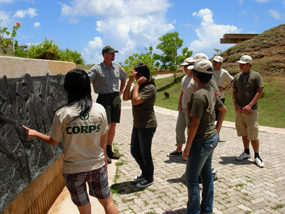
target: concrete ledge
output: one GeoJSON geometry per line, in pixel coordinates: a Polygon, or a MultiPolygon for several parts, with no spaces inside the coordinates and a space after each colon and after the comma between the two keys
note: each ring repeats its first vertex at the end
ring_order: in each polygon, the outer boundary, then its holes
{"type": "Polygon", "coordinates": [[[8,78],[12,78],[21,77],[23,74],[28,73],[32,76],[44,76],[48,73],[52,75],[55,75],[60,73],[65,74],[72,69],[76,68],[76,64],[71,62],[48,60],[34,59],[24,58],[14,57],[0,56],[0,65],[1,69],[0,72],[0,76],[4,76],[5,74],[8,78]]]}
{"type": "Polygon", "coordinates": [[[56,161],[40,176],[31,183],[23,192],[19,194],[15,200],[8,205],[8,207],[0,214],[22,214],[26,213],[33,214],[43,214],[47,213],[47,212],[63,189],[65,185],[62,174],[62,163],[63,155],[61,155],[59,159],[56,161]]]}

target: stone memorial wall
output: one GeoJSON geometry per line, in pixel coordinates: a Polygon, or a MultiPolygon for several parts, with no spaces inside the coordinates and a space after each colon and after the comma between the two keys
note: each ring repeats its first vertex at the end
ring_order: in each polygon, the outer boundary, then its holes
{"type": "Polygon", "coordinates": [[[44,143],[36,139],[28,140],[25,131],[21,124],[45,134],[49,134],[52,122],[53,115],[57,108],[63,105],[67,102],[67,96],[63,87],[64,75],[58,74],[59,75],[31,76],[27,73],[21,77],[15,78],[8,78],[5,76],[0,79],[0,170],[0,212],[3,212],[10,203],[33,181],[49,168],[63,153],[63,145],[60,143],[54,147],[44,143]]]}

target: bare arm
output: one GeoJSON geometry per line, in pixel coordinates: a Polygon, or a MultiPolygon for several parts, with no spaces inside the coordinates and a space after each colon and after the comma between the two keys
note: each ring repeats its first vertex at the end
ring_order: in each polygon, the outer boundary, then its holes
{"type": "Polygon", "coordinates": [[[261,87],[257,89],[257,92],[250,103],[248,105],[244,106],[244,113],[250,113],[250,111],[253,105],[256,104],[262,95],[263,93],[263,87],[261,87]]]}
{"type": "Polygon", "coordinates": [[[218,87],[220,91],[225,91],[232,87],[234,80],[232,80],[230,84],[225,87],[218,87]]]}
{"type": "Polygon", "coordinates": [[[136,71],[132,71],[129,78],[127,85],[123,93],[123,100],[126,101],[131,99],[131,94],[130,92],[131,86],[135,76],[137,73],[136,71]]]}
{"type": "Polygon", "coordinates": [[[194,118],[192,116],[191,121],[191,123],[189,129],[188,136],[185,148],[184,147],[183,156],[184,158],[188,158],[188,155],[190,151],[190,149],[196,134],[200,123],[200,119],[194,118]]]}
{"type": "Polygon", "coordinates": [[[234,101],[235,112],[241,112],[242,110],[241,106],[238,105],[237,100],[237,90],[235,89],[233,89],[233,103],[234,101]]]}
{"type": "Polygon", "coordinates": [[[178,103],[178,110],[179,112],[182,108],[182,102],[183,90],[181,90],[181,91],[178,103]]]}
{"type": "Polygon", "coordinates": [[[104,152],[104,156],[105,158],[104,159],[106,167],[108,165],[107,160],[106,147],[107,133],[107,132],[103,135],[101,135],[100,144],[100,145],[104,152]]]}
{"type": "Polygon", "coordinates": [[[121,82],[121,83],[119,95],[120,97],[122,95],[126,84],[126,79],[122,81],[121,82]]]}
{"type": "Polygon", "coordinates": [[[132,98],[132,105],[138,105],[144,102],[144,100],[140,97],[139,96],[139,86],[144,83],[147,79],[145,77],[141,76],[137,81],[133,91],[132,98]]]}
{"type": "Polygon", "coordinates": [[[23,126],[27,131],[28,129],[28,138],[31,139],[36,138],[50,145],[55,146],[59,143],[58,142],[52,139],[50,136],[42,134],[42,133],[35,131],[37,130],[30,129],[24,126],[23,126]]]}
{"type": "Polygon", "coordinates": [[[216,129],[219,136],[219,134],[220,130],[226,114],[227,110],[224,104],[221,108],[218,108],[219,112],[217,121],[216,125],[216,129]]]}

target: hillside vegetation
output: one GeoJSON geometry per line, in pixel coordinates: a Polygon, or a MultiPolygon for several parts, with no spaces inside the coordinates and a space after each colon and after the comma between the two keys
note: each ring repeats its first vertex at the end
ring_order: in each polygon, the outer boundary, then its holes
{"type": "MultiPolygon", "coordinates": [[[[285,105],[284,107],[285,91],[284,85],[285,79],[285,25],[280,25],[269,30],[249,40],[239,43],[220,54],[225,59],[222,67],[230,72],[233,76],[240,71],[237,62],[242,55],[246,54],[252,56],[253,60],[252,70],[260,72],[263,77],[265,86],[262,98],[258,101],[259,111],[259,124],[263,126],[285,128],[285,123],[284,119],[285,115],[285,105]]],[[[156,80],[158,95],[155,105],[174,110],[177,110],[177,105],[181,89],[181,77],[186,74],[181,74],[178,76],[179,82],[174,83],[172,77],[156,80]],[[169,92],[170,98],[166,99],[164,95],[164,91],[169,92]]],[[[228,89],[225,94],[226,101],[225,104],[228,109],[225,120],[235,122],[235,113],[232,98],[232,90],[228,89]]]]}
{"type": "Polygon", "coordinates": [[[223,68],[229,71],[233,75],[239,72],[237,61],[239,60],[241,56],[246,54],[251,56],[253,59],[253,63],[252,70],[257,71],[264,77],[271,76],[285,76],[285,24],[284,24],[266,31],[251,39],[243,42],[239,43],[220,54],[218,54],[224,58],[223,68]]]}

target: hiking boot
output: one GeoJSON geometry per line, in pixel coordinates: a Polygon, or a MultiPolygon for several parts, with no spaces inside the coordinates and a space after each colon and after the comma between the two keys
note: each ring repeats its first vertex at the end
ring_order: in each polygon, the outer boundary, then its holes
{"type": "Polygon", "coordinates": [[[107,157],[107,163],[110,164],[113,162],[111,160],[107,155],[106,159],[107,157]]]}
{"type": "Polygon", "coordinates": [[[263,161],[258,157],[254,159],[254,161],[257,165],[258,166],[261,168],[265,167],[264,166],[264,165],[263,161]]]}
{"type": "Polygon", "coordinates": [[[134,181],[143,181],[144,180],[144,176],[141,174],[142,175],[138,175],[134,177],[134,181]]]}
{"type": "Polygon", "coordinates": [[[240,156],[235,159],[239,161],[241,160],[248,159],[252,158],[251,157],[251,155],[244,152],[240,155],[240,156]]]}
{"type": "Polygon", "coordinates": [[[141,188],[145,188],[152,185],[153,183],[154,185],[154,180],[149,181],[145,180],[141,181],[141,182],[136,184],[136,187],[141,188]]]}
{"type": "Polygon", "coordinates": [[[107,145],[106,148],[106,152],[108,157],[112,159],[119,159],[119,156],[115,153],[112,151],[112,146],[111,145],[107,145]]]}
{"type": "Polygon", "coordinates": [[[172,152],[167,154],[168,157],[173,156],[177,156],[182,155],[182,151],[178,151],[176,150],[172,152]]]}

